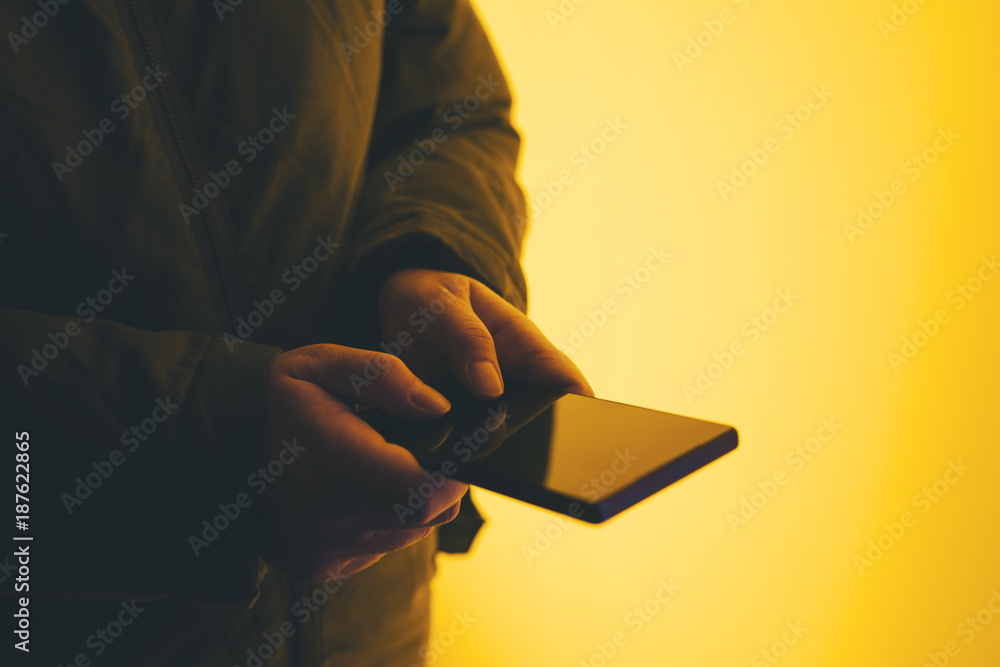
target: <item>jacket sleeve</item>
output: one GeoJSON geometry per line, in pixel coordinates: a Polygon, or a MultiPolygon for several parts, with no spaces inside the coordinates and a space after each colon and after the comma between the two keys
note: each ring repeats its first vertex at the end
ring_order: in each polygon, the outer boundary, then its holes
{"type": "MultiPolygon", "coordinates": [[[[248,607],[258,595],[258,497],[247,478],[259,467],[265,383],[271,364],[281,349],[247,342],[235,346],[222,338],[194,332],[141,330],[106,320],[46,315],[20,310],[0,309],[0,359],[3,365],[3,426],[6,439],[28,438],[28,528],[19,534],[33,537],[31,595],[145,600],[174,596],[199,605],[248,607]],[[244,492],[251,501],[240,507],[239,494],[244,492]]],[[[14,588],[3,586],[5,596],[14,588]]]]}
{"type": "Polygon", "coordinates": [[[357,215],[354,263],[349,272],[368,286],[377,285],[384,273],[401,263],[420,263],[466,273],[487,284],[522,311],[527,309],[527,292],[519,260],[525,217],[525,200],[515,178],[520,139],[510,122],[511,93],[486,34],[468,0],[417,0],[399,3],[402,9],[386,26],[382,53],[383,72],[365,182],[357,215]]]}
{"type": "MultiPolygon", "coordinates": [[[[526,220],[525,200],[515,178],[521,138],[510,123],[511,92],[484,29],[467,0],[418,0],[402,3],[404,9],[387,25],[383,47],[383,74],[361,202],[357,212],[354,263],[349,267],[345,293],[361,297],[342,308],[353,313],[354,342],[363,346],[378,338],[377,295],[384,278],[407,265],[464,273],[486,284],[524,313],[527,309],[527,290],[519,259],[526,220]]],[[[484,520],[467,493],[457,520],[438,529],[439,549],[454,553],[466,552],[484,520]]]]}

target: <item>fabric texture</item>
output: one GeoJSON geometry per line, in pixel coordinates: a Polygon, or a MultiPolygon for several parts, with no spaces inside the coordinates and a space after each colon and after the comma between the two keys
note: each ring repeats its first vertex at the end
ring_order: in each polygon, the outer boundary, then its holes
{"type": "MultiPolygon", "coordinates": [[[[376,347],[378,332],[371,307],[381,279],[412,262],[463,272],[482,281],[524,312],[528,303],[519,261],[525,200],[514,178],[520,139],[510,123],[511,95],[486,35],[467,0],[406,0],[401,2],[211,3],[198,0],[81,0],[63,4],[34,32],[22,26],[39,8],[32,0],[17,0],[0,5],[0,24],[14,27],[0,56],[0,232],[0,352],[4,428],[30,432],[32,445],[33,600],[41,628],[51,616],[65,624],[40,647],[67,664],[80,652],[97,659],[87,637],[117,617],[124,602],[149,603],[115,646],[163,645],[172,637],[188,652],[171,664],[198,665],[199,650],[246,657],[243,642],[279,622],[299,589],[259,559],[259,507],[253,503],[201,550],[189,540],[242,490],[261,461],[265,380],[280,351],[321,341],[376,347]],[[205,633],[176,634],[194,623],[205,633]]],[[[315,665],[342,637],[374,639],[380,612],[388,629],[415,617],[434,552],[425,542],[380,561],[350,584],[352,605],[331,601],[324,612],[341,634],[302,630],[290,642],[301,665],[315,665]]],[[[466,535],[447,544],[468,545],[481,519],[465,510],[466,535]]]]}

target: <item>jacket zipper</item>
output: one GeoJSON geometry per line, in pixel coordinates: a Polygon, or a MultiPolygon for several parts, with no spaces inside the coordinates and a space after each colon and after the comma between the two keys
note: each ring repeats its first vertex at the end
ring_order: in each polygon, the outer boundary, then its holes
{"type": "MultiPolygon", "coordinates": [[[[213,202],[204,211],[207,229],[215,257],[217,268],[222,286],[224,302],[227,310],[229,328],[233,329],[239,315],[237,302],[231,274],[226,257],[222,226],[218,213],[217,204],[213,202]]],[[[205,184],[198,171],[195,159],[183,132],[178,116],[178,111],[171,94],[170,85],[161,86],[159,91],[172,136],[188,175],[194,187],[201,189],[205,184]]],[[[158,54],[146,15],[138,0],[129,0],[130,8],[141,40],[146,51],[147,59],[153,64],[164,61],[157,58],[158,54]]]]}

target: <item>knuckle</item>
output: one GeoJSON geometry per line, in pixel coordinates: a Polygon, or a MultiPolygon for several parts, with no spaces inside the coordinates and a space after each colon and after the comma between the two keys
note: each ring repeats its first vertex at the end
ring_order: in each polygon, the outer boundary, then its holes
{"type": "Polygon", "coordinates": [[[329,363],[330,359],[326,350],[319,346],[310,346],[297,349],[298,357],[297,355],[298,368],[303,372],[310,372],[323,368],[325,364],[329,363]]]}
{"type": "Polygon", "coordinates": [[[401,544],[398,548],[404,548],[410,544],[421,540],[428,536],[433,529],[430,527],[424,527],[407,530],[405,543],[401,544]]]}
{"type": "Polygon", "coordinates": [[[318,344],[299,347],[283,352],[278,355],[273,366],[274,371],[287,377],[292,378],[312,380],[315,376],[315,371],[321,368],[330,361],[330,354],[334,346],[318,344]]]}
{"type": "Polygon", "coordinates": [[[374,352],[370,358],[368,363],[372,365],[380,371],[382,376],[386,379],[396,379],[404,373],[405,366],[399,358],[391,354],[383,352],[374,352]]]}
{"type": "Polygon", "coordinates": [[[437,297],[447,303],[457,298],[468,298],[469,290],[468,278],[460,279],[462,277],[455,275],[447,274],[440,280],[438,293],[437,297]]]}
{"type": "Polygon", "coordinates": [[[488,345],[492,346],[494,341],[492,336],[486,328],[479,323],[473,322],[469,322],[459,327],[456,333],[459,339],[465,344],[476,348],[488,345]]]}
{"type": "Polygon", "coordinates": [[[412,524],[426,524],[432,521],[440,513],[434,509],[430,503],[426,503],[418,509],[417,509],[411,519],[412,524]]]}

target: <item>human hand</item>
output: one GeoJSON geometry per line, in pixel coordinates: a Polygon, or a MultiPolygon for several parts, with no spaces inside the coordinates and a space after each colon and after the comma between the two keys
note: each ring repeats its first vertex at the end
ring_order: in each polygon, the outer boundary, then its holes
{"type": "Polygon", "coordinates": [[[379,297],[379,313],[384,341],[398,343],[407,366],[420,378],[430,381],[443,377],[450,371],[466,390],[481,397],[494,397],[502,393],[504,379],[557,388],[568,392],[593,396],[593,390],[575,364],[548,340],[530,319],[482,283],[464,275],[427,269],[411,268],[395,272],[383,284],[379,297]]]}
{"type": "Polygon", "coordinates": [[[433,419],[450,409],[447,399],[415,377],[397,357],[383,353],[325,344],[307,346],[279,354],[272,367],[266,389],[263,465],[280,457],[286,442],[293,439],[301,450],[264,493],[264,559],[295,580],[317,582],[350,575],[378,561],[384,554],[407,546],[425,537],[434,526],[453,520],[468,485],[441,477],[435,491],[404,523],[392,510],[393,502],[405,504],[408,491],[428,482],[428,478],[411,453],[387,442],[352,410],[354,401],[371,405],[396,416],[414,419],[433,419]],[[357,390],[350,381],[372,363],[381,370],[378,382],[357,390]]]}

